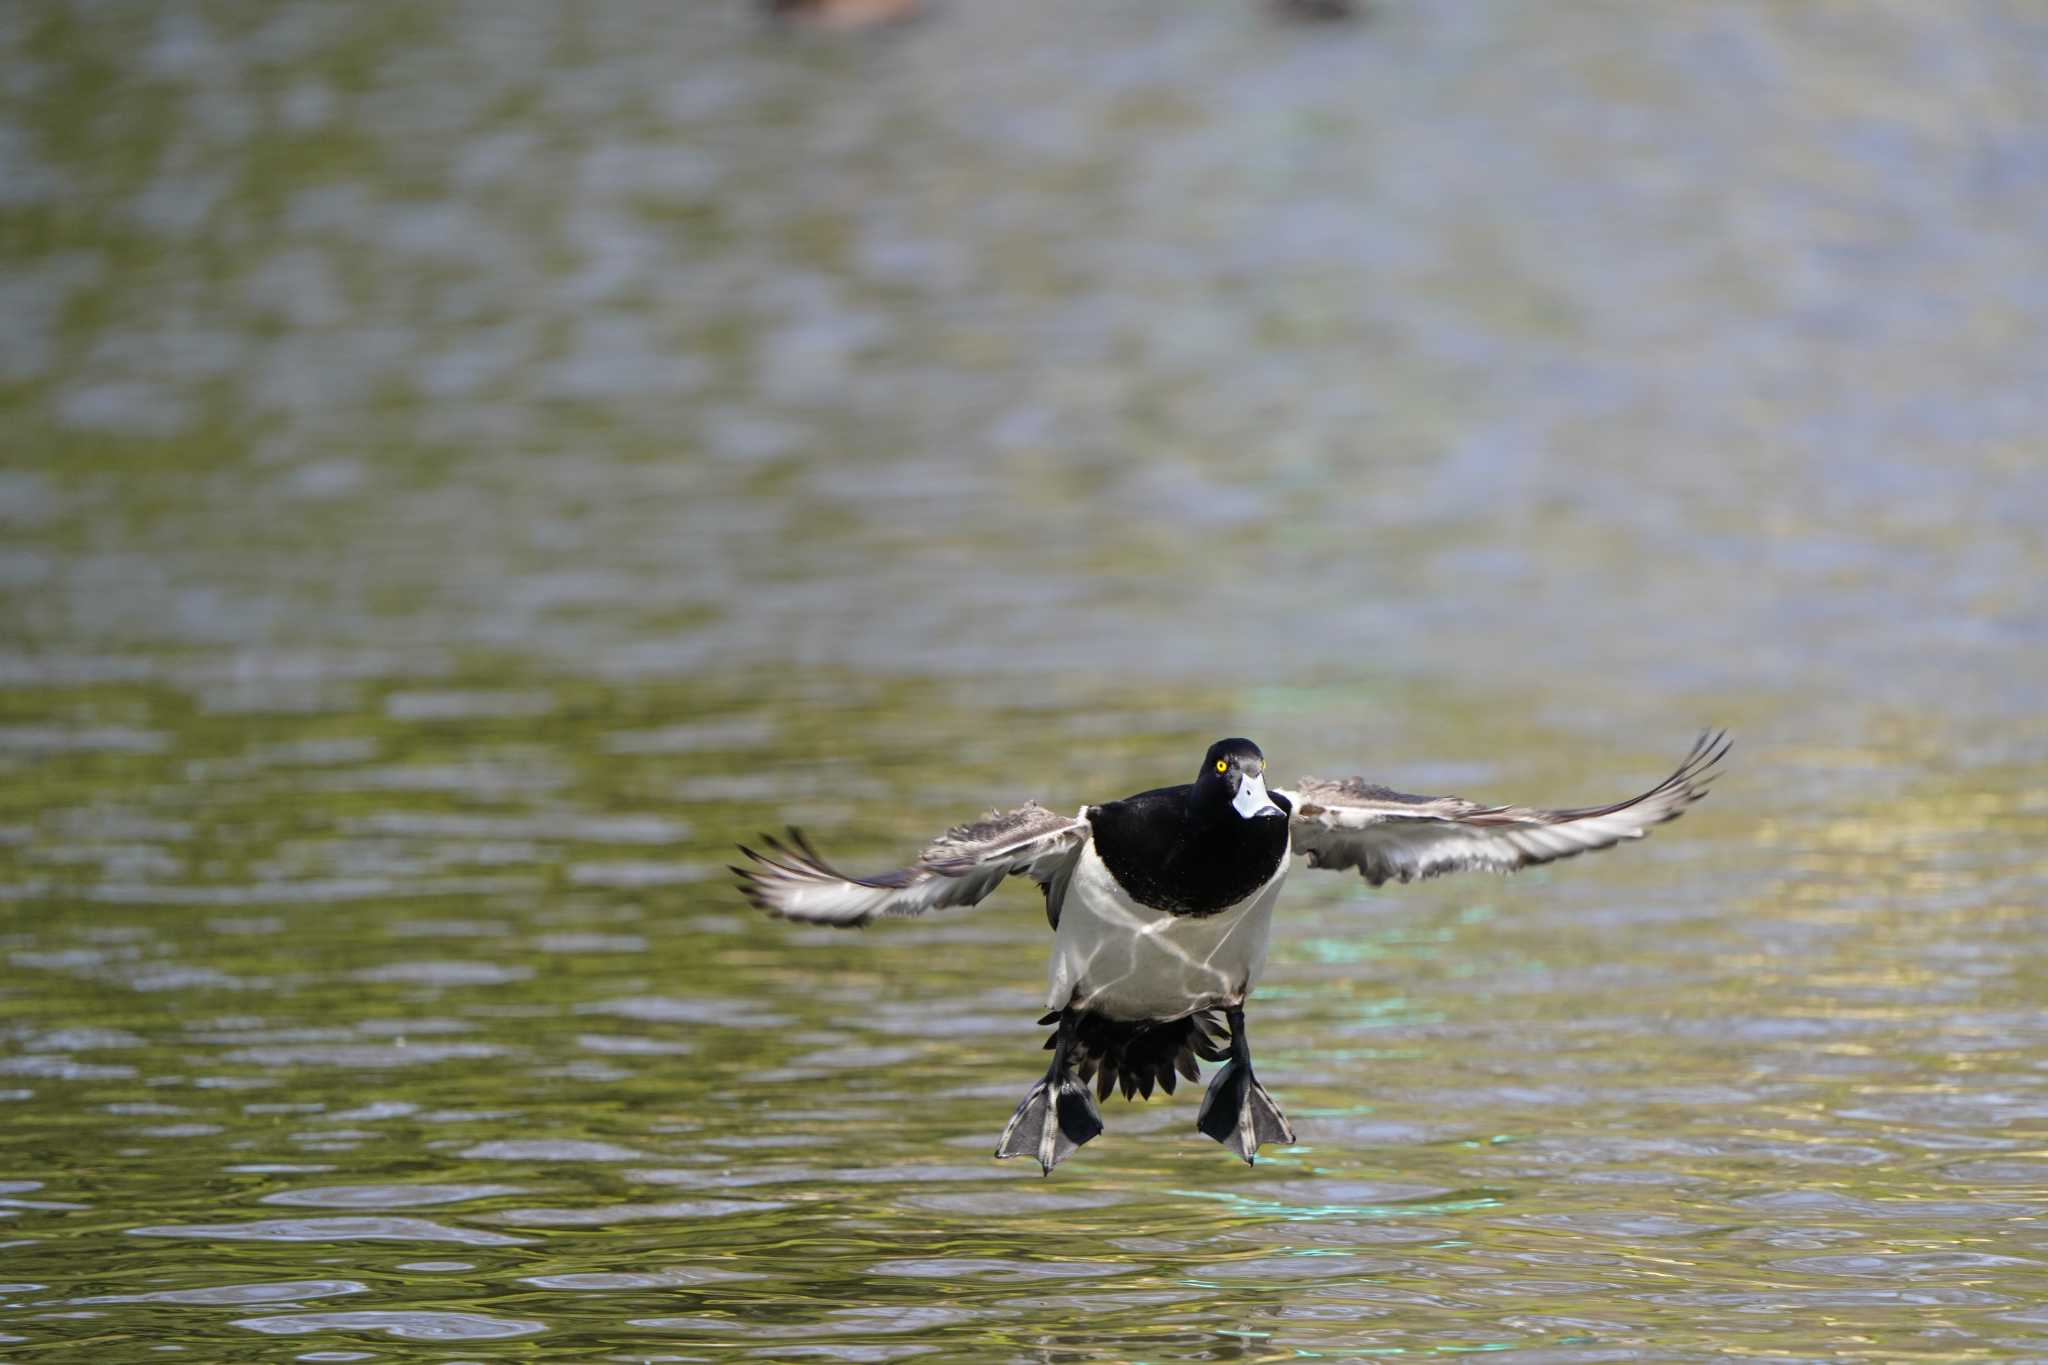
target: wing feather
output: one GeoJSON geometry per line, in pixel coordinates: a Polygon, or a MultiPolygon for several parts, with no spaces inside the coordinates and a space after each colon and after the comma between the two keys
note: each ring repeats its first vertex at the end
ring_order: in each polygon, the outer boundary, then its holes
{"type": "Polygon", "coordinates": [[[1673,774],[1643,793],[1610,805],[1552,810],[1511,806],[1485,806],[1453,796],[1416,796],[1352,779],[1337,781],[1305,779],[1295,791],[1282,791],[1293,803],[1292,849],[1307,856],[1312,867],[1340,870],[1356,868],[1370,884],[1416,880],[1469,869],[1508,872],[1641,838],[1655,825],[1674,819],[1706,794],[1715,767],[1732,747],[1724,732],[1704,732],[1673,774]]]}
{"type": "Polygon", "coordinates": [[[778,918],[856,928],[882,917],[914,916],[935,909],[976,904],[1010,875],[1026,875],[1048,886],[1084,844],[1089,826],[1085,820],[1060,816],[1034,802],[1007,812],[991,811],[980,820],[952,828],[927,846],[912,865],[865,877],[844,874],[826,861],[798,828],[790,827],[787,843],[768,834],[761,837],[767,853],[740,846],[753,867],[732,867],[744,896],[752,905],[778,918]]]}

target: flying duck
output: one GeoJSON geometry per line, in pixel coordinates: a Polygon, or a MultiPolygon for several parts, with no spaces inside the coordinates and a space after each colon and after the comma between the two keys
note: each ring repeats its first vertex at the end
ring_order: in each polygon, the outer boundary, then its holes
{"type": "Polygon", "coordinates": [[[753,866],[732,868],[749,903],[781,919],[848,927],[979,902],[1009,875],[1026,875],[1040,886],[1054,937],[1047,1002],[1051,1064],[1003,1129],[996,1157],[1034,1156],[1045,1173],[1104,1129],[1095,1101],[1120,1085],[1126,1098],[1200,1079],[1197,1059],[1225,1062],[1202,1099],[1196,1127],[1250,1163],[1263,1143],[1293,1144],[1292,1126],[1253,1073],[1244,1009],[1265,965],[1272,913],[1293,854],[1305,855],[1311,868],[1358,871],[1373,886],[1476,868],[1504,873],[1640,838],[1700,800],[1730,742],[1719,732],[1703,734],[1671,776],[1637,796],[1607,805],[1562,810],[1479,804],[1456,797],[1410,795],[1356,779],[1304,779],[1293,789],[1267,788],[1260,747],[1240,737],[1211,745],[1192,783],[1147,791],[1062,816],[1034,802],[950,829],[906,867],[862,878],[838,872],[791,826],[787,843],[765,835],[766,853],[740,846],[753,866]]]}

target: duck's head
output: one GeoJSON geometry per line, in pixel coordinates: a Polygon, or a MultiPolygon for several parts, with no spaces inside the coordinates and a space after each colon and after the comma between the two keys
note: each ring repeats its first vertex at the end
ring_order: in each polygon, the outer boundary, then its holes
{"type": "Polygon", "coordinates": [[[1209,748],[1193,788],[1192,801],[1198,810],[1217,815],[1229,813],[1244,819],[1285,818],[1285,813],[1270,797],[1263,779],[1264,757],[1258,746],[1243,737],[1219,740],[1209,748]]]}

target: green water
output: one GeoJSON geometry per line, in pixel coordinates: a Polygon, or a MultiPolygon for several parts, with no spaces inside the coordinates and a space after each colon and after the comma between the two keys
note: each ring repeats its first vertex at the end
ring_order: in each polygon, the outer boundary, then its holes
{"type": "Polygon", "coordinates": [[[2048,1360],[2048,543],[2047,28],[2023,5],[1380,6],[1357,26],[1291,28],[1254,7],[953,3],[892,34],[774,34],[736,6],[29,4],[0,16],[0,1359],[1335,1361],[1487,1352],[1512,1362],[2048,1360]],[[1060,809],[1186,778],[1210,739],[1251,734],[1274,768],[1540,804],[1613,800],[1658,779],[1706,722],[1739,744],[1713,799],[1643,844],[1522,875],[1382,889],[1302,869],[1289,882],[1254,1017],[1262,1074],[1303,1140],[1246,1168],[1194,1131],[1195,1094],[1103,1106],[1108,1132],[1047,1179],[988,1155],[1039,1070],[1046,933],[1035,893],[853,935],[759,921],[726,883],[733,842],[794,820],[849,866],[886,867],[950,822],[1031,797],[1060,809]]]}

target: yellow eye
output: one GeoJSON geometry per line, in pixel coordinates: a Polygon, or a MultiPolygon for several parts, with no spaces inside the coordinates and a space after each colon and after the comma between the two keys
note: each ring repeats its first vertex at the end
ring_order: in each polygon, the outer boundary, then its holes
{"type": "Polygon", "coordinates": [[[1216,770],[1219,774],[1227,772],[1228,768],[1228,764],[1226,760],[1218,759],[1215,766],[1216,770]]]}

